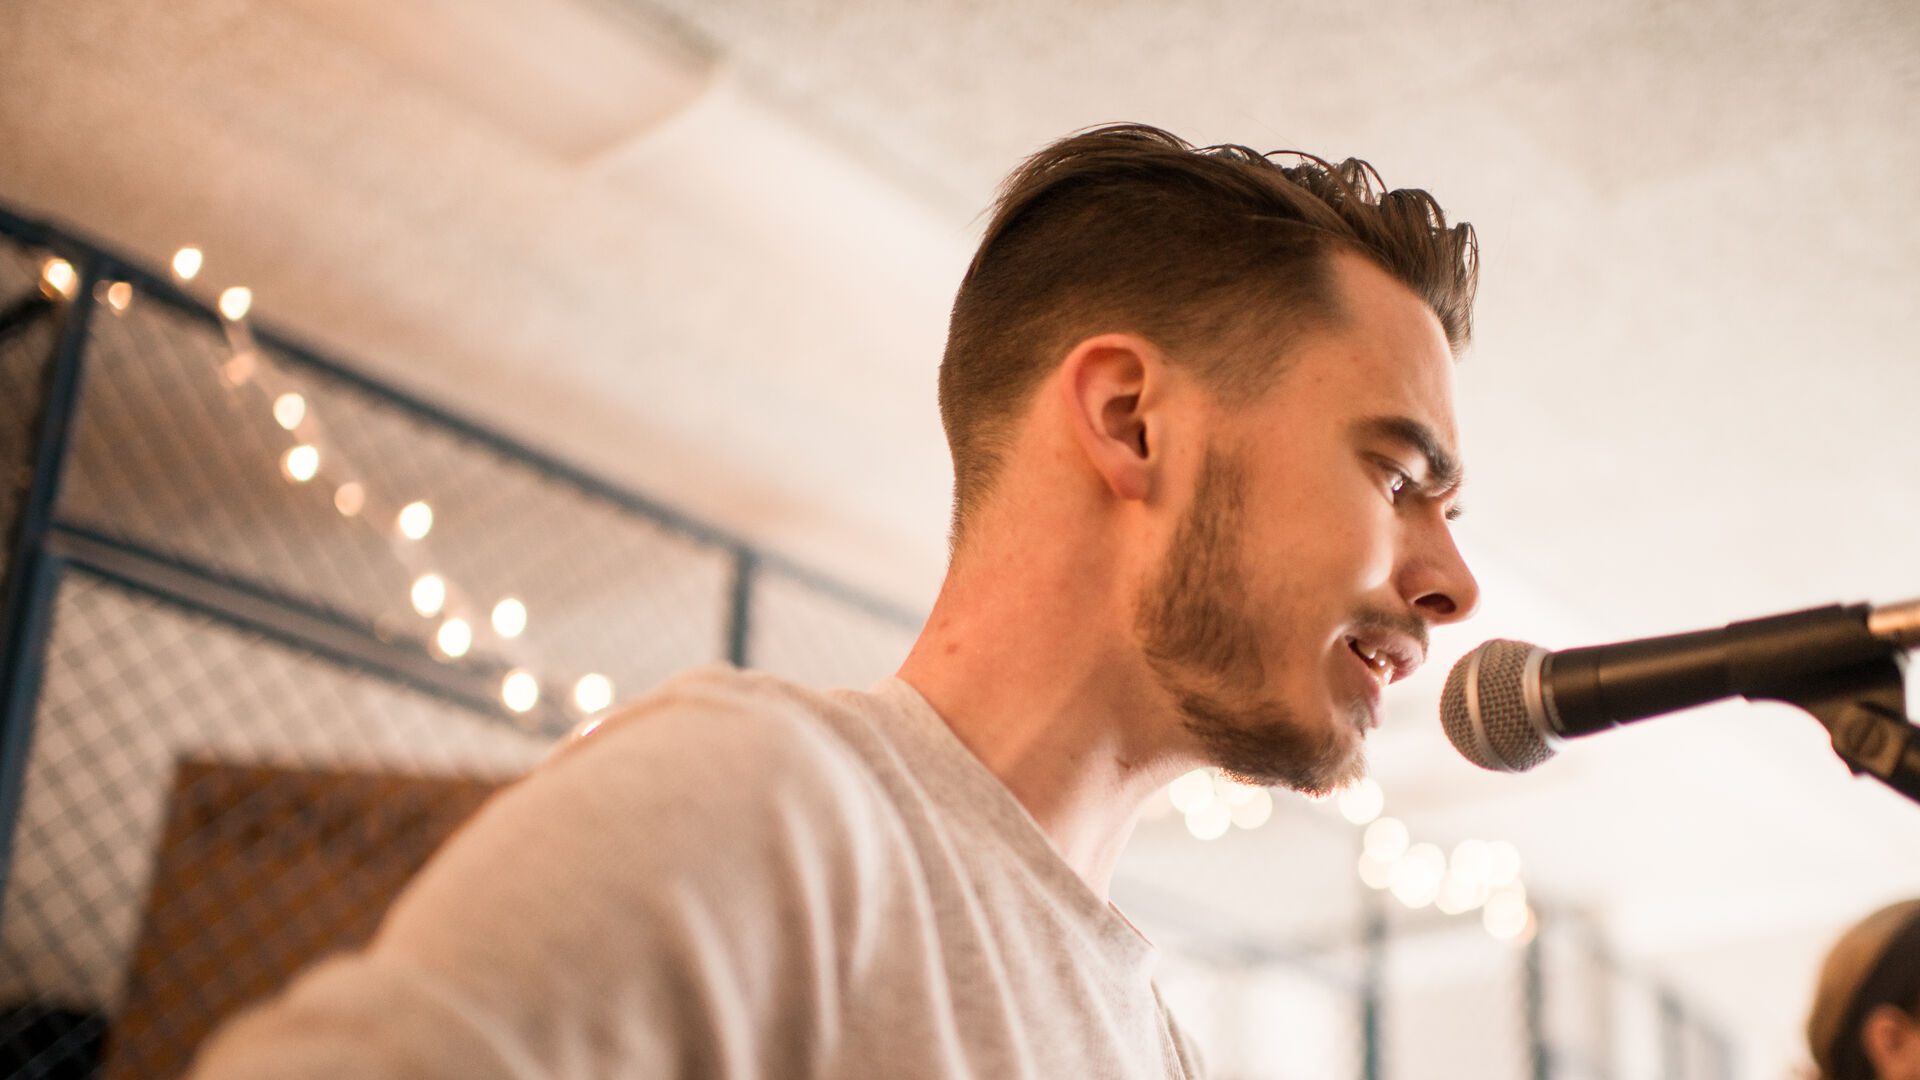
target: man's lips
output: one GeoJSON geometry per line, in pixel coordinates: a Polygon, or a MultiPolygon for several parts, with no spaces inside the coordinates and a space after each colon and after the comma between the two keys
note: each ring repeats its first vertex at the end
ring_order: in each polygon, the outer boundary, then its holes
{"type": "Polygon", "coordinates": [[[1409,637],[1387,632],[1367,632],[1347,635],[1345,640],[1348,649],[1384,685],[1399,681],[1413,674],[1425,661],[1425,650],[1418,642],[1409,637]]]}

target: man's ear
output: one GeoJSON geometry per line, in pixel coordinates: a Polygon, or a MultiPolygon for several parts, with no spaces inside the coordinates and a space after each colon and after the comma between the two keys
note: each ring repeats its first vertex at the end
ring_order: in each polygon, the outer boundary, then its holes
{"type": "Polygon", "coordinates": [[[1164,395],[1167,370],[1164,354],[1138,335],[1114,333],[1083,339],[1069,352],[1056,376],[1067,420],[1081,452],[1115,497],[1139,502],[1148,498],[1165,457],[1158,444],[1164,433],[1164,418],[1159,406],[1164,395]]]}
{"type": "Polygon", "coordinates": [[[1867,1057],[1879,1075],[1895,1075],[1895,1065],[1912,1059],[1920,1049],[1920,1023],[1892,1004],[1882,1004],[1871,1009],[1861,1024],[1860,1034],[1867,1057]]]}

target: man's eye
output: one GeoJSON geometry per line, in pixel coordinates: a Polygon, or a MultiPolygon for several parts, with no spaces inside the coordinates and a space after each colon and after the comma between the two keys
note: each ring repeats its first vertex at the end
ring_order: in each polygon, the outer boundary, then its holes
{"type": "Polygon", "coordinates": [[[1410,487],[1412,483],[1411,477],[1405,473],[1394,469],[1389,474],[1388,490],[1392,496],[1398,497],[1410,487]]]}

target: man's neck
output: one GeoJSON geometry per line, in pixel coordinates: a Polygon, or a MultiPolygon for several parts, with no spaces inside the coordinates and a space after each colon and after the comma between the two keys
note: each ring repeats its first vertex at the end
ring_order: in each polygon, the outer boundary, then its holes
{"type": "Polygon", "coordinates": [[[1180,760],[1167,746],[1164,695],[1147,675],[1130,637],[1113,635],[1112,627],[1129,625],[1120,608],[1127,600],[1095,586],[1086,574],[997,558],[950,576],[924,631],[898,674],[924,696],[963,742],[1025,807],[1071,867],[1102,897],[1107,897],[1114,870],[1147,797],[1174,776],[1198,763],[1180,760]]]}

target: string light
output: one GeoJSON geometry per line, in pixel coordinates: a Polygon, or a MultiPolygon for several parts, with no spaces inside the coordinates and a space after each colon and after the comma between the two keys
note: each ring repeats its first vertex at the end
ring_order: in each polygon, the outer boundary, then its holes
{"type": "Polygon", "coordinates": [[[252,293],[249,288],[242,286],[233,286],[222,291],[218,299],[218,307],[221,314],[229,321],[237,322],[245,318],[252,304],[252,293]]]}
{"type": "Polygon", "coordinates": [[[403,507],[398,516],[397,523],[399,530],[407,539],[417,541],[427,536],[435,522],[432,508],[425,501],[414,501],[403,507]]]}
{"type": "Polygon", "coordinates": [[[304,397],[296,391],[280,394],[273,403],[272,410],[276,422],[284,429],[290,431],[297,429],[306,416],[307,407],[304,397]]]}
{"type": "Polygon", "coordinates": [[[1505,841],[1494,841],[1487,844],[1486,855],[1485,881],[1492,889],[1519,882],[1521,869],[1520,855],[1513,845],[1505,841]]]}
{"type": "Polygon", "coordinates": [[[1446,871],[1446,857],[1437,846],[1425,842],[1413,844],[1392,866],[1389,886],[1395,897],[1409,908],[1418,909],[1431,904],[1437,896],[1446,871]]]}
{"type": "Polygon", "coordinates": [[[64,299],[72,299],[77,283],[78,277],[73,265],[63,258],[54,257],[47,260],[42,267],[41,279],[45,289],[49,291],[49,295],[57,295],[64,299]]]}
{"type": "Polygon", "coordinates": [[[1449,860],[1449,872],[1451,876],[1465,882],[1483,885],[1489,884],[1492,856],[1489,845],[1481,839],[1467,839],[1456,845],[1449,860]]]}
{"type": "Polygon", "coordinates": [[[105,297],[109,307],[116,312],[125,312],[130,306],[133,296],[133,286],[127,281],[116,281],[107,286],[105,297]]]}
{"type": "Polygon", "coordinates": [[[419,615],[430,618],[439,614],[444,606],[447,594],[445,581],[439,575],[430,573],[421,576],[413,584],[410,591],[411,604],[419,615]]]}
{"type": "Polygon", "coordinates": [[[1248,830],[1257,829],[1269,820],[1273,811],[1273,801],[1269,792],[1263,788],[1236,785],[1247,792],[1246,799],[1231,807],[1231,817],[1233,825],[1248,830]]]}
{"type": "Polygon", "coordinates": [[[309,444],[300,444],[288,450],[282,460],[282,467],[285,474],[289,479],[297,483],[304,483],[311,480],[317,474],[320,462],[320,456],[317,448],[309,444]]]}
{"type": "Polygon", "coordinates": [[[491,623],[495,631],[500,637],[508,639],[516,638],[525,630],[528,616],[527,610],[521,601],[511,596],[498,601],[491,614],[491,623]]]}
{"type": "Polygon", "coordinates": [[[244,349],[234,353],[222,366],[222,376],[230,386],[237,387],[244,385],[251,379],[257,368],[257,358],[253,351],[244,349]]]}
{"type": "Polygon", "coordinates": [[[535,676],[524,670],[511,671],[503,680],[501,690],[503,703],[513,712],[524,713],[530,710],[538,703],[540,691],[538,681],[535,676]]]}
{"type": "Polygon", "coordinates": [[[1450,869],[1440,888],[1435,901],[1436,908],[1446,915],[1457,915],[1473,909],[1484,903],[1488,895],[1483,884],[1456,874],[1450,869]]]}
{"type": "Polygon", "coordinates": [[[1390,886],[1394,862],[1381,860],[1364,851],[1359,858],[1357,869],[1362,882],[1374,890],[1381,890],[1390,886]]]}
{"type": "MultiPolygon", "coordinates": [[[[271,402],[271,414],[278,425],[291,433],[315,423],[307,397],[296,387],[277,392],[291,380],[253,350],[251,333],[244,323],[251,311],[253,292],[242,285],[222,290],[215,305],[224,320],[231,352],[219,368],[221,378],[234,390],[254,383],[271,402]]],[[[469,654],[475,640],[473,625],[447,581],[437,573],[421,573],[409,588],[409,599],[422,618],[442,618],[432,642],[441,656],[455,660],[469,654]]],[[[1229,800],[1220,797],[1226,783],[1201,774],[1209,789],[1209,807],[1202,831],[1219,836],[1237,820],[1251,829],[1271,815],[1271,796],[1265,791],[1231,792],[1229,800]]],[[[304,484],[319,475],[324,450],[317,431],[308,431],[305,438],[282,453],[279,466],[290,481],[304,484]]],[[[529,713],[541,701],[541,681],[534,672],[516,667],[501,680],[502,703],[514,713],[529,713]]],[[[573,703],[584,712],[597,713],[610,707],[614,697],[613,681],[601,673],[587,673],[573,684],[573,703]]],[[[428,502],[415,500],[402,508],[393,520],[399,536],[416,542],[425,538],[434,526],[434,513],[428,502]]],[[[495,604],[490,614],[494,632],[502,639],[516,638],[525,631],[529,613],[518,598],[505,597],[495,604]]],[[[370,501],[364,482],[341,482],[333,491],[333,506],[344,518],[360,517],[370,501]]],[[[44,287],[70,298],[79,276],[65,260],[51,259],[42,268],[44,287]]],[[[175,276],[184,283],[200,275],[205,259],[199,248],[190,246],[177,250],[171,263],[175,276]]],[[[94,295],[116,311],[125,311],[134,298],[131,282],[119,281],[98,283],[94,295]]],[[[420,569],[421,555],[407,555],[396,543],[395,554],[404,565],[420,569]]],[[[335,460],[332,469],[351,472],[335,460]]]]}
{"type": "Polygon", "coordinates": [[[1184,814],[1196,812],[1211,803],[1214,798],[1213,781],[1209,770],[1201,769],[1184,774],[1169,785],[1169,795],[1174,808],[1184,814]]]}
{"type": "Polygon", "coordinates": [[[1231,826],[1249,830],[1260,828],[1271,818],[1274,807],[1272,794],[1266,788],[1233,781],[1211,769],[1199,769],[1183,774],[1165,788],[1166,805],[1185,816],[1189,830],[1200,839],[1213,839],[1223,835],[1231,826]]]}
{"type": "Polygon", "coordinates": [[[574,702],[581,711],[589,714],[598,712],[610,706],[614,696],[614,688],[612,683],[606,676],[596,673],[590,673],[577,680],[574,689],[574,702]]]}
{"type": "Polygon", "coordinates": [[[1187,812],[1185,816],[1186,825],[1193,836],[1202,840],[1217,839],[1225,834],[1232,825],[1231,809],[1222,801],[1214,800],[1196,810],[1187,812]]]}
{"type": "Polygon", "coordinates": [[[1364,831],[1362,845],[1365,853],[1381,863],[1390,864],[1399,859],[1407,850],[1410,844],[1410,836],[1408,828],[1399,819],[1384,817],[1376,820],[1364,831]]]}
{"type": "Polygon", "coordinates": [[[1370,778],[1364,778],[1342,791],[1339,797],[1339,808],[1342,816],[1352,824],[1364,825],[1378,817],[1384,807],[1384,793],[1378,784],[1370,778]]]}
{"type": "MultiPolygon", "coordinates": [[[[1512,843],[1469,838],[1456,845],[1450,856],[1432,843],[1413,843],[1408,827],[1397,818],[1380,816],[1365,825],[1356,870],[1363,883],[1374,890],[1390,889],[1401,902],[1414,909],[1432,905],[1445,915],[1458,915],[1481,908],[1483,924],[1491,935],[1503,941],[1528,939],[1537,930],[1538,918],[1526,902],[1525,888],[1520,879],[1520,855],[1512,843]]],[[[1358,794],[1359,806],[1341,808],[1350,820],[1384,804],[1384,793],[1376,798],[1370,794],[1358,794]]],[[[1343,800],[1361,787],[1357,785],[1342,794],[1343,800]]]]}
{"type": "Polygon", "coordinates": [[[350,481],[339,486],[335,493],[334,504],[337,511],[344,516],[349,518],[357,516],[365,506],[365,488],[359,483],[350,481]]]}
{"type": "Polygon", "coordinates": [[[436,642],[440,650],[449,657],[457,659],[465,655],[471,647],[473,636],[471,626],[464,620],[456,617],[448,619],[442,623],[436,635],[436,642]]]}
{"type": "Polygon", "coordinates": [[[1529,936],[1534,917],[1529,907],[1524,889],[1516,883],[1498,888],[1488,897],[1482,910],[1483,927],[1497,940],[1514,941],[1529,936]]]}

